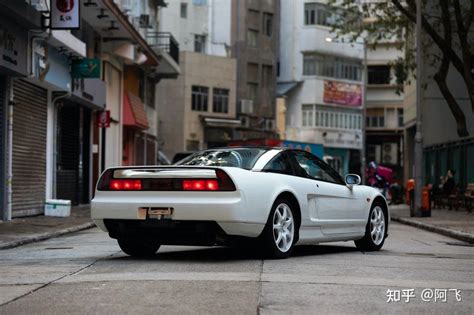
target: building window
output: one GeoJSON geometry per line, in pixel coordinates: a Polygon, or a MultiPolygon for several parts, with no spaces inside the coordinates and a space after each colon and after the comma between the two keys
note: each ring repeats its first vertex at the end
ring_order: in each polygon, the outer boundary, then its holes
{"type": "Polygon", "coordinates": [[[247,83],[248,91],[248,95],[249,99],[253,100],[255,104],[257,102],[258,94],[258,84],[256,83],[247,83]]]}
{"type": "Polygon", "coordinates": [[[391,71],[390,66],[386,65],[381,65],[383,66],[368,66],[368,84],[390,84],[391,78],[391,71]]]}
{"type": "Polygon", "coordinates": [[[229,90],[227,89],[214,88],[213,91],[213,112],[220,113],[228,113],[228,112],[229,90]]]}
{"type": "Polygon", "coordinates": [[[192,110],[199,111],[207,111],[208,109],[208,99],[209,89],[208,87],[196,86],[192,86],[192,110]]]}
{"type": "Polygon", "coordinates": [[[302,110],[302,126],[305,127],[313,127],[313,120],[314,106],[312,105],[303,105],[302,110]]]}
{"type": "Polygon", "coordinates": [[[268,13],[264,13],[263,16],[263,28],[262,28],[265,35],[270,37],[272,36],[273,22],[273,15],[268,13]]]}
{"type": "Polygon", "coordinates": [[[253,30],[249,29],[247,31],[247,42],[248,46],[253,47],[257,47],[258,45],[258,31],[253,30]]]}
{"type": "Polygon", "coordinates": [[[264,89],[267,89],[268,92],[274,85],[273,66],[269,65],[262,65],[262,84],[264,89]]]}
{"type": "Polygon", "coordinates": [[[258,71],[259,73],[259,65],[256,63],[248,63],[247,66],[247,81],[252,82],[259,82],[258,71]]]}
{"type": "Polygon", "coordinates": [[[398,127],[403,127],[404,125],[404,112],[403,108],[399,108],[397,109],[398,121],[398,127]]]}
{"type": "Polygon", "coordinates": [[[205,53],[206,40],[206,36],[204,35],[195,35],[194,47],[194,51],[200,53],[205,53]]]}
{"type": "Polygon", "coordinates": [[[355,81],[361,81],[361,77],[362,69],[361,62],[353,59],[332,56],[312,53],[305,53],[303,56],[303,75],[315,75],[355,81]]]}
{"type": "Polygon", "coordinates": [[[333,15],[327,5],[320,3],[306,3],[304,8],[305,12],[305,25],[316,25],[331,26],[333,23],[333,15]]]}
{"type": "Polygon", "coordinates": [[[321,105],[314,105],[302,104],[302,127],[319,127],[341,129],[360,130],[361,128],[362,115],[357,111],[341,109],[336,109],[321,105]]]}
{"type": "Polygon", "coordinates": [[[378,128],[382,128],[385,126],[385,122],[384,109],[382,108],[368,108],[366,112],[366,125],[367,127],[378,128]]]}
{"type": "Polygon", "coordinates": [[[191,2],[195,5],[199,6],[203,6],[207,5],[207,0],[194,0],[191,2]]]}
{"type": "Polygon", "coordinates": [[[181,3],[180,10],[180,14],[181,18],[187,18],[187,3],[181,3]]]}

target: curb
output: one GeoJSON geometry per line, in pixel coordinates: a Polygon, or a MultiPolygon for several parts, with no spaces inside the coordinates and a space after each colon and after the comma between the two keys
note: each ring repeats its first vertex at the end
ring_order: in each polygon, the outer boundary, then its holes
{"type": "Polygon", "coordinates": [[[419,228],[425,230],[436,233],[456,239],[472,244],[474,244],[474,235],[467,233],[459,231],[452,230],[448,228],[438,226],[426,223],[414,221],[409,219],[398,217],[392,217],[391,220],[401,223],[419,228]]]}
{"type": "Polygon", "coordinates": [[[20,246],[41,241],[76,232],[94,227],[96,225],[92,222],[88,222],[83,224],[59,230],[53,232],[45,233],[27,237],[21,239],[0,244],[0,250],[9,249],[20,246]]]}

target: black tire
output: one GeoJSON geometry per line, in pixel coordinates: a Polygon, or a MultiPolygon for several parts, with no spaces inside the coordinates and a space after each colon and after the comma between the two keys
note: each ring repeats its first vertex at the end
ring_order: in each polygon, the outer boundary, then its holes
{"type": "Polygon", "coordinates": [[[122,251],[128,255],[135,257],[151,257],[159,250],[160,244],[156,242],[148,240],[138,239],[119,238],[117,241],[122,251]]]}
{"type": "MultiPolygon", "coordinates": [[[[276,259],[284,259],[290,256],[293,250],[295,241],[298,239],[298,226],[295,213],[295,207],[292,202],[283,198],[279,198],[274,202],[264,229],[258,239],[261,251],[265,258],[276,259]],[[282,250],[276,243],[275,237],[277,237],[274,233],[273,224],[275,213],[280,206],[279,212],[281,210],[282,204],[286,206],[287,211],[290,211],[291,219],[292,217],[293,232],[290,243],[287,242],[288,249],[282,250]]],[[[290,238],[286,238],[287,241],[290,238]]]]}
{"type": "Polygon", "coordinates": [[[384,244],[386,236],[386,232],[388,221],[387,214],[385,210],[385,206],[380,202],[374,202],[371,207],[366,227],[365,234],[363,238],[355,241],[355,244],[358,249],[362,251],[377,251],[381,249],[384,244]],[[372,227],[371,224],[371,218],[377,215],[373,212],[380,211],[383,215],[383,220],[384,228],[383,233],[378,233],[383,235],[381,240],[377,239],[374,240],[373,236],[371,232],[372,227]]]}

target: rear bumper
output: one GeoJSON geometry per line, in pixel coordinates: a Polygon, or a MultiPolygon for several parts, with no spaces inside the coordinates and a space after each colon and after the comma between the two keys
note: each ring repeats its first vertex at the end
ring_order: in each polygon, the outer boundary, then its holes
{"type": "MultiPolygon", "coordinates": [[[[108,224],[112,220],[130,220],[138,229],[154,230],[158,233],[165,228],[164,225],[146,223],[154,220],[146,220],[139,215],[138,207],[169,207],[173,208],[172,220],[163,220],[163,222],[173,221],[178,222],[184,221],[203,222],[214,222],[225,234],[252,237],[258,236],[263,229],[265,222],[250,222],[244,196],[239,190],[232,192],[135,192],[131,193],[115,192],[99,192],[92,201],[91,216],[96,225],[105,231],[110,231],[108,224]],[[134,220],[142,223],[133,223],[134,220]]],[[[178,226],[169,225],[165,230],[171,232],[178,226]]]]}

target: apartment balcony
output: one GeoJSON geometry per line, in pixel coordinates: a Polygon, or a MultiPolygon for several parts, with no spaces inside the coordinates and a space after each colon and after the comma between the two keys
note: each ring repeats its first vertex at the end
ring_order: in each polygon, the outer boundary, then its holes
{"type": "Polygon", "coordinates": [[[163,78],[175,78],[179,75],[180,71],[179,64],[179,44],[170,32],[164,32],[148,31],[146,38],[148,44],[162,59],[157,69],[157,74],[163,78]]]}

